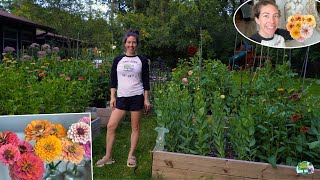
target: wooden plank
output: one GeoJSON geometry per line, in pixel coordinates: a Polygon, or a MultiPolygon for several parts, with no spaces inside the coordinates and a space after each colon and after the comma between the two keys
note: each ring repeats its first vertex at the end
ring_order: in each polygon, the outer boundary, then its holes
{"type": "MultiPolygon", "coordinates": [[[[301,175],[297,174],[294,167],[290,166],[278,165],[277,168],[272,168],[271,164],[265,163],[244,161],[238,160],[228,159],[212,157],[200,156],[187,154],[175,153],[160,151],[153,151],[153,167],[159,169],[163,168],[182,171],[184,171],[184,174],[188,174],[188,172],[198,172],[204,174],[208,174],[239,177],[247,178],[252,179],[316,179],[316,178],[320,179],[320,170],[316,169],[314,174],[310,175],[301,175]]],[[[160,171],[165,173],[165,171],[160,171]]]]}
{"type": "Polygon", "coordinates": [[[214,174],[196,171],[176,169],[168,167],[165,167],[153,166],[152,175],[153,178],[156,179],[164,179],[168,180],[185,179],[185,180],[192,179],[203,179],[208,180],[212,179],[227,180],[252,180],[254,179],[241,177],[222,175],[218,174],[214,174]]]}

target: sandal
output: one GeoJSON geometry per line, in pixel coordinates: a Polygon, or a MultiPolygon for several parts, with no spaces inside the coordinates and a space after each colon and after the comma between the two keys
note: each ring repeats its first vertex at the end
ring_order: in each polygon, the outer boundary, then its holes
{"type": "Polygon", "coordinates": [[[128,158],[127,162],[127,166],[133,168],[131,167],[136,167],[137,163],[136,162],[136,157],[134,156],[132,156],[128,158]]]}
{"type": "Polygon", "coordinates": [[[106,160],[106,156],[104,156],[104,157],[96,162],[95,166],[98,167],[102,167],[106,164],[109,165],[115,163],[115,160],[111,158],[107,159],[106,160]]]}

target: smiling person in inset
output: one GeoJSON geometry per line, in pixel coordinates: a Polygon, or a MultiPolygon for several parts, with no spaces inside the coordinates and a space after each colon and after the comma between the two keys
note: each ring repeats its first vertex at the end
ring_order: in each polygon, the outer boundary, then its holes
{"type": "Polygon", "coordinates": [[[274,1],[270,0],[261,0],[253,6],[253,11],[254,17],[256,22],[259,27],[259,31],[251,36],[250,39],[251,39],[263,45],[274,47],[285,47],[285,39],[292,39],[289,32],[283,29],[278,29],[281,14],[279,9],[277,5],[274,1]]]}

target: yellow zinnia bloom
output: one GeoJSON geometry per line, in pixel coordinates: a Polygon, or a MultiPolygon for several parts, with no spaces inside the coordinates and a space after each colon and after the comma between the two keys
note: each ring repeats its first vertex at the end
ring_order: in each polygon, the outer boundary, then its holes
{"type": "Polygon", "coordinates": [[[294,16],[289,16],[287,20],[287,22],[289,22],[293,23],[295,20],[294,16]]]}
{"type": "Polygon", "coordinates": [[[65,137],[67,134],[67,132],[65,128],[60,124],[54,124],[53,130],[53,134],[51,135],[54,135],[58,137],[59,138],[65,137]]]}
{"type": "Polygon", "coordinates": [[[302,22],[301,21],[298,21],[294,22],[294,27],[295,27],[300,29],[302,25],[302,22]]]}
{"type": "Polygon", "coordinates": [[[291,37],[295,39],[301,38],[300,37],[301,35],[300,28],[294,27],[296,28],[293,28],[290,32],[291,37]]]}
{"type": "Polygon", "coordinates": [[[47,120],[33,120],[26,126],[25,131],[25,140],[28,141],[33,140],[37,140],[40,138],[48,136],[52,134],[53,132],[54,125],[52,124],[47,120]]]}
{"type": "Polygon", "coordinates": [[[62,152],[62,144],[60,139],[53,135],[51,135],[40,139],[36,141],[34,148],[35,154],[41,158],[44,162],[49,163],[60,159],[60,156],[62,152]]]}
{"type": "Polygon", "coordinates": [[[314,16],[312,15],[305,15],[304,22],[306,23],[313,28],[316,26],[316,21],[314,16]]]}

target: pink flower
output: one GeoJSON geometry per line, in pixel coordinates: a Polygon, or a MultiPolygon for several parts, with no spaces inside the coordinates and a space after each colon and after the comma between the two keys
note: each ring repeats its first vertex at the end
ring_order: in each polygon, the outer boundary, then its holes
{"type": "Polygon", "coordinates": [[[21,155],[20,159],[15,163],[14,164],[9,166],[10,176],[12,179],[27,180],[41,180],[45,169],[43,163],[39,157],[32,153],[28,152],[21,155]]]}
{"type": "Polygon", "coordinates": [[[193,73],[192,69],[191,71],[190,69],[188,72],[188,76],[189,74],[191,76],[193,73]]]}
{"type": "Polygon", "coordinates": [[[89,124],[91,121],[92,120],[88,117],[82,117],[79,121],[79,122],[83,122],[89,124]]]}
{"type": "Polygon", "coordinates": [[[299,39],[295,39],[299,42],[304,42],[305,40],[305,38],[301,37],[297,38],[299,39]]]}
{"type": "Polygon", "coordinates": [[[12,164],[20,158],[20,153],[18,147],[14,145],[10,144],[7,144],[0,147],[0,160],[4,165],[7,164],[12,164]]]}
{"type": "Polygon", "coordinates": [[[188,79],[186,78],[182,78],[182,83],[186,84],[187,82],[188,84],[188,79]]]}
{"type": "Polygon", "coordinates": [[[3,145],[9,144],[16,145],[14,146],[18,145],[18,144],[20,140],[16,134],[12,132],[8,131],[3,131],[5,132],[0,132],[0,148],[3,145]]]}
{"type": "Polygon", "coordinates": [[[311,27],[307,24],[303,24],[301,27],[301,37],[305,39],[310,38],[312,36],[313,32],[313,28],[311,27]]]}
{"type": "Polygon", "coordinates": [[[90,132],[91,130],[89,125],[83,122],[77,122],[79,123],[75,123],[70,126],[68,131],[67,133],[67,137],[71,139],[73,143],[77,142],[82,144],[86,144],[91,139],[90,136],[90,132]]]}
{"type": "Polygon", "coordinates": [[[65,79],[66,81],[70,81],[72,79],[70,77],[66,77],[65,79]]]}
{"type": "Polygon", "coordinates": [[[86,144],[83,144],[83,147],[85,151],[85,155],[84,156],[89,159],[91,159],[91,144],[89,140],[86,144]]]}
{"type": "Polygon", "coordinates": [[[21,154],[23,154],[28,152],[32,152],[33,150],[33,148],[31,144],[25,141],[21,140],[20,141],[18,145],[18,148],[21,154]]]}

